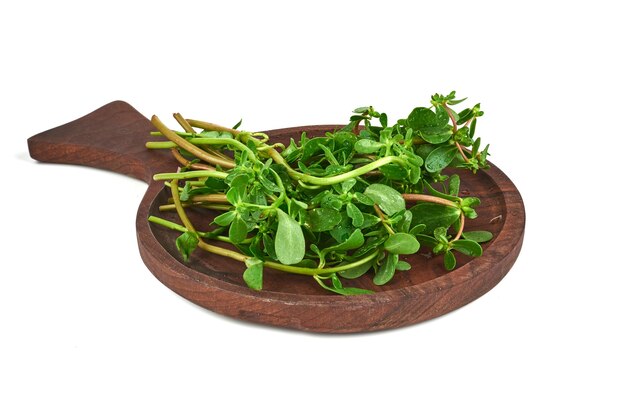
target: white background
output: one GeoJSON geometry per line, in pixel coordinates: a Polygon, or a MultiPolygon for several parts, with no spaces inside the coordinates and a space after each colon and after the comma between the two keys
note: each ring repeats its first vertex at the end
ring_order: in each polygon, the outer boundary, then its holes
{"type": "Polygon", "coordinates": [[[3,7],[0,28],[0,73],[2,260],[0,284],[0,417],[66,416],[378,416],[479,417],[580,416],[625,417],[625,308],[623,172],[625,83],[623,14],[614,2],[416,2],[362,1],[354,2],[145,2],[10,2],[3,7]],[[146,188],[142,182],[100,170],[36,163],[27,156],[27,137],[74,119],[118,98],[127,101],[147,116],[180,113],[229,125],[244,117],[244,128],[260,130],[297,125],[344,122],[354,107],[372,104],[395,120],[428,101],[431,93],[454,90],[485,109],[477,131],[493,147],[491,160],[513,179],[524,197],[527,213],[526,241],[516,265],[496,288],[470,305],[438,319],[399,330],[352,336],[321,336],[242,323],[201,309],[172,293],[152,276],[139,257],[135,235],[135,211],[146,188]]]}

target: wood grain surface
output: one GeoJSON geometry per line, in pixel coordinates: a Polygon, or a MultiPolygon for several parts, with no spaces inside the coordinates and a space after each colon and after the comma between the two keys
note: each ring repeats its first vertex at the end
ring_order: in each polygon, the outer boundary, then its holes
{"type": "MultiPolygon", "coordinates": [[[[188,300],[218,313],[248,321],[314,332],[345,333],[381,330],[410,325],[448,313],[480,297],[494,287],[508,272],[517,258],[523,242],[525,215],[523,201],[517,189],[504,173],[492,164],[490,169],[474,175],[466,171],[461,171],[461,195],[479,196],[478,218],[467,222],[468,229],[488,230],[494,234],[494,239],[484,245],[484,255],[475,259],[459,255],[456,269],[451,272],[445,270],[441,259],[424,252],[400,258],[412,263],[412,270],[397,273],[392,282],[382,287],[371,284],[371,274],[357,280],[356,285],[374,290],[375,294],[349,297],[331,294],[321,289],[311,278],[264,269],[264,290],[259,292],[248,289],[241,277],[245,267],[242,263],[198,250],[194,252],[189,263],[183,263],[174,243],[177,233],[147,222],[147,217],[152,214],[176,220],[175,214],[158,212],[158,206],[169,198],[161,182],[153,182],[152,177],[155,173],[175,170],[178,164],[166,150],[146,150],[144,143],[155,138],[149,135],[154,129],[148,120],[127,103],[116,101],[74,121],[31,137],[28,142],[31,158],[44,162],[75,164],[105,169],[135,177],[149,183],[137,213],[136,226],[140,254],[149,270],[165,285],[188,300]]],[[[317,125],[265,131],[273,141],[288,141],[291,137],[298,139],[303,131],[317,136],[337,125],[317,125]]],[[[199,229],[206,229],[212,218],[191,210],[190,215],[199,229]]]]}

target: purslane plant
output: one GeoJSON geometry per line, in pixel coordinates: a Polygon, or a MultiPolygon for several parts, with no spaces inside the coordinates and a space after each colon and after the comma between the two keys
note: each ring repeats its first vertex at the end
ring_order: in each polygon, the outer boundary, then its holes
{"type": "Polygon", "coordinates": [[[476,120],[483,115],[479,104],[458,112],[452,108],[464,101],[453,93],[432,95],[429,107],[417,107],[406,117],[389,126],[387,115],[367,106],[356,109],[345,127],[318,137],[308,137],[305,131],[298,141],[291,139],[289,144],[273,143],[266,134],[238,130],[239,124],[230,128],[174,115],[183,131],[172,131],[154,115],[152,121],[163,141],[147,142],[150,149],[169,149],[180,164],[179,172],[156,174],[154,180],[164,180],[171,191],[171,202],[159,209],[177,211],[181,224],[154,216],[149,217],[150,222],[181,232],[175,243],[185,262],[196,248],[245,263],[244,281],[251,289],[262,290],[264,268],[311,276],[322,288],[343,295],[366,294],[372,291],[345,285],[372,270],[375,285],[387,284],[397,271],[410,269],[411,265],[398,256],[417,253],[421,246],[428,246],[434,254],[442,256],[445,269],[452,270],[456,265],[455,252],[477,257],[482,254],[481,243],[492,239],[488,231],[466,231],[465,220],[475,218],[479,198],[459,196],[460,177],[441,172],[448,167],[462,167],[472,171],[487,168],[488,146],[481,150],[481,139],[475,138],[476,120]],[[190,208],[206,210],[212,226],[210,231],[197,231],[185,212],[190,208]],[[215,242],[227,243],[231,247],[217,246],[215,242]]]}

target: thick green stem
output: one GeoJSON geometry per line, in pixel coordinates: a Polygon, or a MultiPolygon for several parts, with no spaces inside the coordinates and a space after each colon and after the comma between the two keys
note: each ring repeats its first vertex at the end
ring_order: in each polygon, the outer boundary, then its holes
{"type": "Polygon", "coordinates": [[[402,194],[403,198],[407,201],[416,202],[414,201],[428,202],[435,203],[452,207],[459,208],[458,204],[452,201],[442,198],[435,196],[420,194],[402,194]]]}
{"type": "Polygon", "coordinates": [[[460,219],[459,230],[458,230],[456,235],[452,241],[453,242],[459,240],[462,236],[465,224],[465,217],[462,211],[461,210],[460,219]]]}
{"type": "Polygon", "coordinates": [[[444,104],[443,107],[447,113],[453,124],[453,133],[456,133],[458,129],[456,120],[451,110],[447,105],[448,104],[444,104]]]}
{"type": "Polygon", "coordinates": [[[470,161],[465,154],[465,153],[462,146],[457,142],[455,140],[455,144],[459,152],[462,156],[462,157],[466,163],[470,161]]]}
{"type": "Polygon", "coordinates": [[[185,131],[187,133],[189,133],[194,134],[195,132],[192,126],[184,119],[180,113],[174,113],[173,116],[175,119],[181,126],[185,131]]]}
{"type": "Polygon", "coordinates": [[[221,179],[225,179],[229,174],[225,172],[204,170],[197,170],[193,171],[189,171],[174,173],[163,173],[155,174],[153,177],[154,180],[169,180],[180,179],[201,178],[212,177],[221,179]]]}
{"type": "Polygon", "coordinates": [[[215,165],[218,165],[225,168],[234,168],[235,164],[232,162],[218,158],[206,152],[200,148],[181,137],[162,123],[156,115],[151,118],[153,124],[166,138],[174,143],[181,148],[184,149],[200,159],[215,165]]]}
{"type": "Polygon", "coordinates": [[[228,132],[235,136],[242,132],[241,131],[234,129],[229,128],[219,125],[207,122],[197,120],[189,119],[185,119],[191,126],[209,131],[228,132]]]}
{"type": "MultiPolygon", "coordinates": [[[[226,138],[196,138],[188,138],[186,141],[194,145],[229,145],[247,153],[251,160],[256,161],[257,159],[255,153],[242,143],[234,139],[226,138]]],[[[150,149],[167,149],[179,147],[179,144],[171,141],[151,141],[146,143],[146,147],[150,149]]]]}
{"type": "MultiPolygon", "coordinates": [[[[222,211],[227,211],[233,208],[231,205],[210,204],[210,203],[199,202],[197,203],[182,203],[181,206],[185,208],[190,207],[200,207],[206,209],[222,211]]],[[[166,211],[175,210],[176,208],[174,204],[165,204],[159,206],[159,211],[166,211]]]]}
{"type": "Polygon", "coordinates": [[[171,187],[171,191],[174,202],[175,207],[178,215],[186,229],[191,232],[196,232],[194,227],[181,204],[178,186],[178,178],[172,181],[171,187]]]}
{"type": "Polygon", "coordinates": [[[390,163],[397,163],[402,165],[406,164],[405,160],[396,156],[387,156],[345,173],[330,177],[317,177],[297,172],[296,171],[297,177],[291,176],[298,180],[307,183],[317,185],[330,185],[337,184],[352,178],[357,177],[390,163]]]}
{"type": "Polygon", "coordinates": [[[285,265],[278,263],[268,261],[264,262],[265,266],[273,269],[297,274],[308,275],[317,275],[335,273],[351,269],[352,268],[357,267],[374,259],[378,255],[378,251],[376,250],[362,258],[349,264],[326,268],[309,268],[285,265]]]}

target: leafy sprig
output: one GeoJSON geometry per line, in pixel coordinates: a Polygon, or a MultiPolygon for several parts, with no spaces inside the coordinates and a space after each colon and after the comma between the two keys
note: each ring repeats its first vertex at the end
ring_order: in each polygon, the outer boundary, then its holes
{"type": "Polygon", "coordinates": [[[413,254],[428,246],[433,254],[442,256],[444,266],[450,270],[456,267],[455,252],[475,257],[482,255],[481,243],[492,238],[487,231],[466,231],[465,220],[475,218],[479,198],[459,197],[460,179],[458,175],[448,175],[443,171],[449,167],[466,168],[473,172],[487,167],[488,146],[481,149],[481,138],[474,138],[477,118],[483,115],[479,104],[456,112],[453,107],[464,102],[452,92],[447,95],[436,94],[431,97],[431,107],[417,107],[405,118],[390,126],[387,115],[370,106],[357,108],[344,128],[312,138],[305,133],[297,140],[291,139],[289,145],[272,143],[266,134],[238,130],[241,120],[234,129],[174,115],[184,131],[172,131],[155,116],[151,119],[164,141],[147,142],[148,149],[169,149],[180,164],[179,172],[157,174],[153,178],[164,181],[171,190],[172,200],[159,209],[177,211],[181,225],[152,215],[149,221],[180,232],[176,245],[186,263],[197,248],[246,263],[243,281],[253,290],[262,290],[264,267],[311,276],[322,288],[343,295],[367,294],[370,290],[349,286],[349,281],[373,270],[373,284],[383,285],[392,280],[396,272],[412,268],[399,256],[413,254]],[[210,231],[197,231],[185,213],[188,207],[208,209],[221,212],[212,218],[210,231]],[[214,245],[210,241],[228,242],[232,249],[214,245]]]}

